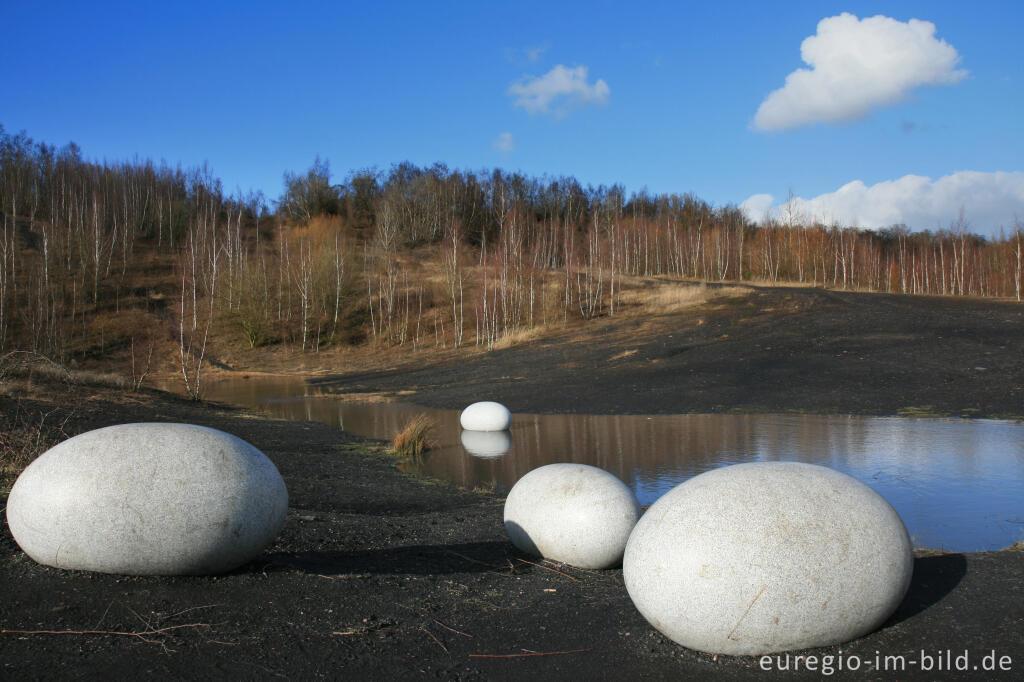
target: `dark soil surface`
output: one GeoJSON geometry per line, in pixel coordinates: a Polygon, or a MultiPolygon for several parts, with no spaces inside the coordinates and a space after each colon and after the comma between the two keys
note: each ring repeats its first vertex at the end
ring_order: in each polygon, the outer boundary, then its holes
{"type": "MultiPolygon", "coordinates": [[[[228,575],[212,577],[128,577],[59,570],[37,565],[20,551],[3,523],[0,548],[0,679],[420,679],[820,679],[818,671],[763,671],[758,658],[715,656],[682,649],[653,630],[633,607],[623,587],[621,570],[585,571],[518,554],[503,534],[501,499],[402,474],[377,444],[355,439],[325,424],[277,421],[230,408],[193,403],[155,392],[124,396],[116,390],[55,385],[17,396],[0,396],[0,414],[45,412],[59,405],[67,435],[110,424],[138,421],[190,422],[222,429],[252,442],[275,462],[289,487],[290,507],[284,530],[262,556],[228,575]]],[[[1023,308],[1003,304],[883,297],[785,289],[758,292],[693,313],[649,321],[634,334],[629,322],[598,322],[594,336],[560,344],[557,340],[481,355],[458,363],[343,377],[336,382],[346,392],[415,389],[414,401],[459,408],[483,388],[518,411],[587,412],[658,412],[748,410],[892,414],[907,410],[992,416],[1021,414],[1023,308]]],[[[1024,661],[1024,551],[918,555],[911,590],[895,615],[881,629],[853,643],[801,653],[861,661],[861,670],[830,675],[842,679],[1021,679],[1024,661]],[[935,669],[948,650],[952,661],[966,652],[970,669],[962,673],[935,669]],[[1011,670],[983,672],[989,659],[1005,665],[1011,670]],[[932,671],[921,672],[922,651],[932,662],[932,671]]]]}
{"type": "Polygon", "coordinates": [[[423,365],[402,364],[391,370],[349,373],[319,380],[342,392],[415,390],[401,399],[441,408],[459,409],[483,395],[506,404],[513,412],[627,414],[796,411],[831,414],[997,417],[1024,418],[1024,306],[1017,303],[829,291],[810,288],[751,288],[747,293],[725,297],[668,316],[611,318],[532,344],[423,365]]]}

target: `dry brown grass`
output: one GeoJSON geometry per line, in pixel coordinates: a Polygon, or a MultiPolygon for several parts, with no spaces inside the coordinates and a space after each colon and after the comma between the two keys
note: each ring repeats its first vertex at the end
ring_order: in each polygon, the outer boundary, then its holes
{"type": "Polygon", "coordinates": [[[125,376],[107,372],[100,372],[88,370],[73,370],[71,373],[71,382],[82,385],[91,386],[104,386],[113,388],[130,389],[130,382],[125,376]]]}
{"type": "Polygon", "coordinates": [[[71,373],[66,367],[42,355],[28,351],[12,351],[0,357],[0,381],[9,381],[16,378],[25,378],[29,380],[34,376],[46,379],[56,379],[62,381],[70,381],[71,373]]]}
{"type": "Polygon", "coordinates": [[[21,380],[28,389],[36,382],[50,383],[57,382],[68,384],[117,388],[129,388],[129,381],[123,376],[113,373],[69,368],[41,355],[26,351],[12,351],[0,358],[0,383],[9,384],[21,380]]]}
{"type": "Polygon", "coordinates": [[[542,326],[536,326],[529,329],[522,329],[516,330],[501,337],[493,344],[492,349],[503,349],[535,341],[543,337],[548,333],[548,329],[542,326]]]}
{"type": "Polygon", "coordinates": [[[17,476],[35,459],[41,454],[69,437],[65,431],[65,427],[72,414],[58,407],[45,411],[27,408],[19,400],[9,412],[0,417],[0,489],[7,489],[17,476]]]}
{"type": "Polygon", "coordinates": [[[638,286],[639,282],[623,281],[624,286],[619,301],[624,309],[631,309],[642,314],[668,314],[699,306],[719,298],[746,295],[750,290],[745,287],[735,286],[709,287],[703,283],[657,280],[653,282],[648,281],[645,286],[638,286]]]}
{"type": "Polygon", "coordinates": [[[712,299],[712,292],[707,286],[700,284],[672,283],[657,283],[652,286],[624,289],[619,303],[625,308],[632,308],[645,314],[656,313],[675,312],[684,308],[706,303],[712,299]]]}
{"type": "MultiPolygon", "coordinates": [[[[679,313],[721,299],[746,296],[753,290],[747,286],[709,286],[705,283],[642,277],[624,277],[617,281],[621,289],[616,295],[616,305],[615,316],[633,317],[679,313]]],[[[565,330],[567,325],[559,323],[536,324],[530,328],[518,329],[504,335],[495,342],[490,349],[503,349],[530,343],[565,330]]],[[[543,283],[544,289],[552,287],[560,301],[560,281],[543,283]]],[[[569,323],[569,327],[580,326],[579,320],[569,323]]],[[[703,324],[703,320],[699,320],[697,324],[703,324]]]]}
{"type": "Polygon", "coordinates": [[[392,453],[401,457],[418,457],[431,448],[430,433],[436,425],[433,419],[421,413],[411,419],[394,438],[392,445],[392,453]]]}

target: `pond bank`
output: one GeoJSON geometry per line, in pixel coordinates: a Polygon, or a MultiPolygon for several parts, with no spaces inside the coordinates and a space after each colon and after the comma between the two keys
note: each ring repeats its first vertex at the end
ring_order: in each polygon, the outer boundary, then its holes
{"type": "MultiPolygon", "coordinates": [[[[758,659],[710,656],[682,649],[655,632],[634,609],[622,585],[621,571],[586,571],[544,563],[516,552],[506,540],[501,520],[502,499],[402,474],[374,442],[356,439],[320,423],[279,421],[240,410],[198,404],[156,392],[127,397],[113,390],[73,387],[18,398],[27,406],[75,405],[68,433],[129,421],[182,421],[215,427],[249,440],[275,461],[290,490],[289,516],[282,534],[258,560],[226,576],[174,578],[109,576],[56,570],[36,565],[18,550],[4,524],[0,538],[0,630],[0,677],[8,679],[119,678],[145,672],[148,678],[314,679],[318,678],[565,679],[793,678],[793,672],[762,672],[758,659]],[[42,631],[71,634],[26,634],[42,631]]],[[[877,654],[919,657],[919,652],[968,651],[976,663],[991,651],[1013,658],[1012,680],[1024,664],[1021,635],[1024,594],[1024,552],[1007,551],[971,554],[918,553],[912,590],[895,616],[881,630],[855,642],[812,652],[873,663],[877,654]]],[[[13,398],[2,396],[0,407],[10,409],[13,398]]],[[[891,679],[906,679],[916,664],[891,679]]],[[[866,679],[890,677],[880,670],[866,679]]]]}
{"type": "Polygon", "coordinates": [[[805,415],[719,414],[650,415],[514,414],[509,432],[478,433],[461,431],[459,410],[444,410],[395,401],[362,403],[342,399],[301,377],[224,376],[206,381],[206,393],[211,399],[251,408],[279,418],[320,421],[364,437],[390,439],[420,415],[432,421],[430,454],[401,463],[403,471],[440,478],[466,488],[483,488],[503,494],[530,470],[553,462],[572,462],[601,467],[618,477],[635,492],[641,505],[650,505],[674,486],[707,470],[739,462],[788,460],[828,466],[853,476],[883,495],[901,515],[916,547],[965,552],[998,550],[1024,538],[1024,423],[992,420],[805,415]]]}

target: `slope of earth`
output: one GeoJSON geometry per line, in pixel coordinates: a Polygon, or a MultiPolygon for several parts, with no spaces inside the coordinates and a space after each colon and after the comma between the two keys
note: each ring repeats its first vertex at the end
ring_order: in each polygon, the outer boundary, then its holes
{"type": "Polygon", "coordinates": [[[381,370],[332,374],[317,381],[340,393],[402,392],[402,400],[457,410],[479,399],[499,400],[515,412],[631,414],[733,412],[800,412],[839,414],[1021,418],[1024,414],[1024,306],[1011,302],[828,291],[819,289],[754,287],[713,299],[704,305],[669,314],[608,318],[522,346],[435,361],[414,358],[381,370]]]}

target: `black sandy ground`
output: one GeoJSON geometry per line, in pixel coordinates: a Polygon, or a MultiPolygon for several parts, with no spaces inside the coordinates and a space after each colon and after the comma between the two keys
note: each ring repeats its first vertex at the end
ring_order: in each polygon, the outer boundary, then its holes
{"type": "Polygon", "coordinates": [[[401,399],[441,408],[460,409],[481,394],[504,403],[514,412],[625,414],[736,412],[756,413],[801,412],[837,414],[1024,418],[1024,305],[1009,302],[832,291],[813,288],[731,287],[705,305],[666,315],[607,318],[584,327],[584,335],[572,330],[526,345],[435,363],[408,362],[387,370],[345,373],[317,380],[344,393],[414,391],[401,399]]]}
{"type": "MultiPolygon", "coordinates": [[[[909,595],[883,628],[853,643],[801,653],[819,656],[816,671],[763,671],[758,658],[713,656],[682,649],[655,632],[634,609],[623,587],[621,570],[587,571],[551,564],[517,553],[506,540],[501,521],[502,499],[401,474],[379,448],[322,424],[278,421],[232,409],[195,404],[154,392],[125,398],[108,389],[71,388],[51,397],[21,397],[23,406],[53,400],[76,405],[68,433],[129,421],[183,421],[216,427],[250,440],[275,462],[288,484],[291,509],[283,532],[258,560],[220,577],[122,577],[52,569],[37,565],[21,553],[3,524],[0,545],[0,679],[420,679],[821,679],[821,656],[861,664],[861,670],[830,675],[843,679],[1021,679],[1024,673],[1024,551],[959,554],[919,553],[909,595]],[[968,672],[937,671],[948,652],[953,663],[966,652],[968,672]],[[994,673],[980,669],[991,661],[1012,669],[994,673]]],[[[488,383],[517,411],[640,412],[733,409],[802,410],[891,414],[909,408],[945,414],[1020,415],[1022,316],[1016,306],[894,298],[870,307],[853,295],[784,290],[755,293],[757,307],[745,313],[749,297],[702,311],[701,325],[691,317],[661,320],[662,328],[643,336],[609,323],[588,342],[526,346],[416,372],[404,370],[338,378],[335,383],[350,390],[418,390],[415,401],[453,407],[488,383]],[[810,402],[814,390],[831,388],[822,399],[810,402]],[[973,373],[998,380],[988,385],[973,373]]],[[[0,409],[12,410],[13,398],[2,397],[0,409]]]]}

